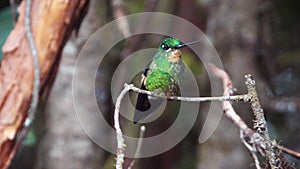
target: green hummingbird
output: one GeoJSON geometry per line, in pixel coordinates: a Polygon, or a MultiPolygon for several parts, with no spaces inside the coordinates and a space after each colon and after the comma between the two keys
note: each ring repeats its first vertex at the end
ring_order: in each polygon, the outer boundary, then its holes
{"type": "MultiPolygon", "coordinates": [[[[180,48],[193,44],[200,42],[198,41],[182,44],[177,38],[166,38],[161,42],[157,51],[151,62],[147,64],[141,78],[141,89],[150,91],[154,92],[158,94],[164,94],[168,99],[172,96],[178,96],[180,93],[179,87],[183,79],[184,72],[185,70],[185,66],[182,60],[181,55],[182,54],[180,48]]],[[[136,107],[133,119],[134,124],[147,117],[151,113],[147,112],[151,106],[150,100],[156,103],[160,104],[163,100],[161,98],[157,98],[151,97],[146,94],[139,93],[137,98],[136,107]]]]}

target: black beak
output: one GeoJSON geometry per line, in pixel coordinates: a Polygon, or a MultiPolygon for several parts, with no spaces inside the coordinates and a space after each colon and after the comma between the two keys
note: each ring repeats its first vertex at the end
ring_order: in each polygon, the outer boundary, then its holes
{"type": "Polygon", "coordinates": [[[195,41],[183,44],[178,45],[172,48],[176,49],[179,49],[183,47],[187,46],[201,42],[201,40],[196,40],[198,41],[195,41]]]}

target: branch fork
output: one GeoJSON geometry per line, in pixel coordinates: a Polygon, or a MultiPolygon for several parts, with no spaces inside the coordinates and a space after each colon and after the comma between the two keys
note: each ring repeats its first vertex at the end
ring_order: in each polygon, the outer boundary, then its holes
{"type": "MultiPolygon", "coordinates": [[[[212,64],[209,65],[213,72],[223,80],[223,85],[224,91],[223,96],[211,97],[181,97],[175,96],[166,99],[173,100],[191,102],[221,101],[223,102],[223,110],[226,117],[230,119],[233,123],[240,131],[240,137],[242,141],[247,148],[250,152],[255,163],[256,169],[261,169],[259,160],[257,156],[258,151],[262,156],[266,157],[266,160],[271,168],[274,169],[281,167],[282,162],[280,157],[282,152],[276,148],[280,148],[271,141],[267,127],[267,123],[265,119],[263,110],[259,102],[258,95],[257,95],[255,82],[253,78],[250,74],[245,75],[246,80],[245,84],[246,84],[248,90],[248,94],[238,95],[232,95],[235,90],[229,77],[227,73],[223,70],[217,67],[212,64]],[[234,110],[230,101],[240,101],[249,102],[255,117],[253,129],[254,127],[255,131],[248,127],[241,117],[234,110]]],[[[133,84],[124,84],[124,88],[118,97],[115,108],[114,117],[115,127],[117,135],[117,148],[116,169],[122,169],[122,165],[124,162],[124,152],[125,146],[124,140],[120,126],[119,121],[119,113],[121,101],[125,94],[131,90],[135,92],[145,94],[156,97],[165,98],[167,97],[149,91],[143,90],[134,86],[133,84]]],[[[140,151],[140,147],[139,145],[137,151],[140,151]]]]}

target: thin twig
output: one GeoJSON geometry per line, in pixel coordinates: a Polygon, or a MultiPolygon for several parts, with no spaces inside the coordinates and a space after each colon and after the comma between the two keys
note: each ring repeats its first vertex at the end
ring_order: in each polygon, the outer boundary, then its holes
{"type": "MultiPolygon", "coordinates": [[[[144,133],[146,129],[146,128],[145,126],[141,126],[140,131],[139,138],[136,151],[134,157],[137,158],[140,156],[141,149],[144,135],[144,133]]],[[[133,168],[136,161],[136,159],[133,159],[130,164],[128,168],[128,169],[132,169],[133,168]]]]}
{"type": "MultiPolygon", "coordinates": [[[[136,87],[132,84],[128,85],[129,84],[124,84],[124,88],[118,97],[116,102],[114,114],[114,126],[116,130],[117,138],[117,149],[116,168],[118,169],[122,169],[122,165],[124,162],[124,151],[125,145],[124,140],[120,126],[119,119],[119,114],[121,102],[122,99],[127,92],[131,90],[140,93],[148,94],[148,95],[157,97],[166,98],[167,97],[152,92],[140,89],[136,87]]],[[[175,97],[167,98],[173,100],[177,100],[189,102],[194,102],[215,101],[246,101],[246,95],[239,95],[235,96],[230,96],[210,97],[175,97]]]]}
{"type": "Polygon", "coordinates": [[[34,77],[33,90],[31,102],[28,115],[24,124],[25,127],[29,127],[34,119],[35,113],[37,108],[39,95],[40,83],[40,73],[38,56],[35,44],[32,33],[31,20],[31,0],[26,0],[25,19],[25,24],[26,36],[28,40],[29,46],[30,46],[33,63],[34,69],[34,77]]]}
{"type": "Polygon", "coordinates": [[[253,158],[255,163],[255,167],[258,169],[261,169],[260,164],[260,163],[257,156],[255,152],[251,152],[250,150],[251,154],[252,158],[253,158]]]}
{"type": "Polygon", "coordinates": [[[28,131],[28,129],[32,123],[34,119],[38,103],[40,84],[40,74],[38,57],[32,33],[31,24],[31,0],[26,0],[25,7],[25,27],[26,35],[30,48],[33,61],[34,71],[34,76],[33,89],[31,101],[30,106],[28,112],[27,119],[26,117],[24,124],[23,122],[23,127],[19,134],[13,149],[17,150],[20,144],[25,137],[28,131]]]}
{"type": "MultiPolygon", "coordinates": [[[[227,73],[223,70],[222,70],[211,64],[210,67],[214,72],[218,76],[223,80],[224,96],[212,97],[172,97],[166,99],[173,100],[177,100],[189,102],[219,101],[223,101],[223,110],[226,117],[230,119],[240,130],[240,138],[244,144],[249,150],[255,163],[256,168],[259,169],[261,168],[256,152],[258,152],[263,156],[267,155],[267,160],[269,161],[271,168],[278,167],[273,164],[281,165],[280,161],[276,157],[276,152],[272,151],[276,145],[280,149],[288,153],[297,157],[299,153],[291,151],[290,150],[271,142],[271,152],[269,146],[269,153],[267,149],[266,140],[261,133],[262,128],[261,124],[258,120],[254,121],[256,122],[255,128],[261,128],[256,132],[249,128],[243,120],[235,111],[229,101],[239,101],[250,102],[256,117],[261,119],[261,116],[264,116],[263,111],[259,104],[255,87],[255,83],[252,77],[248,75],[246,83],[248,88],[248,93],[243,95],[239,95],[231,96],[233,92],[233,88],[232,83],[227,73]]],[[[117,134],[118,145],[117,158],[117,163],[116,168],[121,168],[124,161],[124,155],[123,153],[125,145],[119,123],[119,112],[121,101],[123,97],[127,92],[131,90],[138,93],[141,93],[156,97],[166,98],[164,95],[155,93],[150,91],[140,89],[131,84],[124,84],[124,88],[120,95],[118,96],[116,105],[114,118],[115,120],[115,127],[117,134]]],[[[264,127],[266,127],[266,123],[264,118],[264,127]]],[[[266,135],[269,137],[268,133],[263,133],[266,135]]],[[[139,150],[137,147],[137,153],[139,150]]]]}
{"type": "MultiPolygon", "coordinates": [[[[223,107],[224,113],[240,130],[241,134],[240,135],[241,139],[244,144],[249,150],[250,151],[255,162],[256,168],[260,168],[258,159],[256,153],[252,153],[257,151],[263,156],[265,156],[265,154],[262,150],[266,148],[264,143],[262,142],[262,138],[260,134],[254,131],[245,124],[245,123],[235,111],[233,108],[231,103],[227,101],[223,101],[223,107]],[[246,141],[245,138],[248,138],[249,141],[246,141]]],[[[223,80],[224,95],[227,95],[232,93],[233,92],[229,91],[233,89],[232,83],[228,75],[224,70],[220,69],[212,64],[208,65],[214,73],[223,80]]],[[[273,142],[274,145],[279,149],[285,152],[298,158],[300,157],[300,153],[296,152],[285,147],[279,145],[273,142]]],[[[249,97],[245,100],[247,100],[250,102],[251,98],[251,94],[248,93],[249,97]]]]}
{"type": "Polygon", "coordinates": [[[213,97],[215,96],[209,97],[176,97],[178,96],[174,97],[170,97],[169,99],[173,100],[177,100],[189,102],[201,102],[218,101],[242,101],[246,102],[247,101],[246,96],[247,95],[237,95],[233,96],[221,96],[213,97]]]}
{"type": "Polygon", "coordinates": [[[285,152],[286,153],[287,153],[299,159],[300,159],[300,153],[285,147],[280,145],[276,144],[276,147],[281,150],[285,152]]]}
{"type": "Polygon", "coordinates": [[[161,98],[165,98],[169,100],[183,101],[188,102],[200,102],[217,101],[244,101],[244,102],[248,101],[247,98],[248,95],[244,95],[226,96],[206,97],[183,97],[175,96],[167,98],[167,97],[161,94],[158,94],[150,91],[144,90],[143,90],[132,85],[125,84],[124,86],[127,86],[131,90],[139,93],[146,94],[150,96],[153,96],[161,98]]]}
{"type": "Polygon", "coordinates": [[[24,123],[24,127],[21,132],[19,136],[19,140],[18,142],[22,141],[26,134],[29,127],[34,119],[38,103],[40,84],[40,76],[39,63],[38,56],[35,44],[32,33],[31,22],[31,0],[26,0],[25,13],[25,26],[26,36],[29,44],[33,62],[34,70],[34,76],[33,89],[31,101],[27,117],[24,123]]]}
{"type": "Polygon", "coordinates": [[[250,152],[253,159],[255,163],[256,169],[261,169],[259,159],[258,161],[257,153],[256,155],[257,150],[256,150],[255,146],[252,145],[252,147],[245,139],[244,131],[242,130],[240,130],[240,137],[243,143],[250,152]]]}
{"type": "MultiPolygon", "coordinates": [[[[255,165],[257,169],[261,169],[256,153],[256,149],[253,145],[253,143],[248,143],[245,139],[246,137],[250,137],[250,138],[254,135],[254,131],[247,126],[246,124],[236,112],[229,101],[223,101],[223,109],[224,113],[226,116],[228,118],[239,128],[240,132],[240,138],[246,147],[250,152],[255,163],[255,165]]],[[[210,68],[218,77],[222,79],[224,92],[223,93],[224,96],[228,96],[233,93],[234,88],[229,76],[225,71],[219,68],[212,64],[209,64],[210,68]]]]}
{"type": "MultiPolygon", "coordinates": [[[[246,124],[238,114],[237,114],[229,101],[223,101],[223,109],[225,116],[231,120],[239,129],[244,131],[247,135],[251,135],[253,132],[246,124]]],[[[230,79],[229,75],[223,70],[219,68],[212,64],[209,64],[210,69],[220,78],[222,79],[223,83],[223,88],[224,90],[223,95],[228,97],[229,96],[233,93],[234,88],[230,79]]],[[[243,95],[243,101],[248,101],[247,95],[243,95]]]]}

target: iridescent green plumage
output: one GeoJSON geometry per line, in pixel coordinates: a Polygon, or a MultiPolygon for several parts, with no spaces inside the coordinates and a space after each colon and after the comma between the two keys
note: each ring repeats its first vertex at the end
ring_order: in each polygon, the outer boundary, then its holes
{"type": "MultiPolygon", "coordinates": [[[[142,84],[141,89],[152,91],[159,94],[164,93],[167,97],[179,95],[179,86],[183,79],[184,72],[185,68],[184,64],[182,61],[180,48],[192,44],[200,42],[197,41],[185,44],[181,44],[179,40],[175,38],[167,38],[161,42],[157,52],[153,58],[153,59],[147,66],[143,74],[142,80],[142,84]]],[[[136,105],[136,110],[134,116],[134,123],[135,123],[148,116],[150,112],[145,112],[150,109],[151,105],[148,96],[145,94],[139,94],[136,105]]],[[[151,99],[159,105],[162,101],[157,98],[155,99],[151,99]]]]}
{"type": "Polygon", "coordinates": [[[173,60],[170,59],[173,57],[177,57],[175,56],[171,56],[174,55],[175,50],[179,52],[180,52],[179,49],[174,49],[173,47],[180,45],[180,41],[178,39],[172,38],[168,38],[161,42],[161,43],[157,52],[149,66],[149,69],[146,76],[146,81],[145,85],[147,90],[152,91],[159,92],[163,92],[168,96],[170,96],[178,94],[178,92],[175,86],[179,85],[182,81],[185,67],[182,61],[180,54],[179,54],[178,58],[173,58],[173,60]]]}

